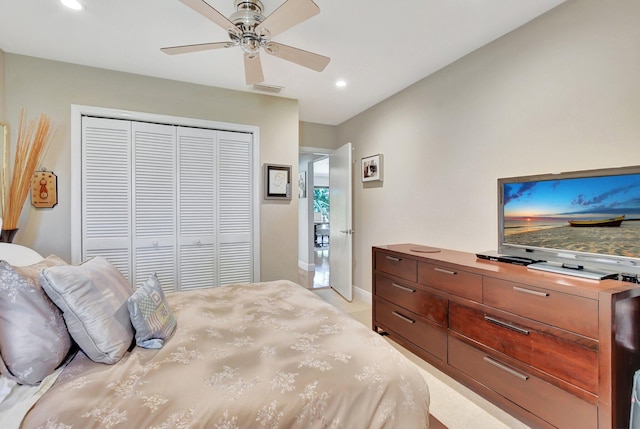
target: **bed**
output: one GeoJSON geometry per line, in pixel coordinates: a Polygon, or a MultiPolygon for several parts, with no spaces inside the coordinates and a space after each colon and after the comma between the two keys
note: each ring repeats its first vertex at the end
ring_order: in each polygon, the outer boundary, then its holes
{"type": "MultiPolygon", "coordinates": [[[[261,282],[166,294],[165,300],[176,325],[159,349],[126,345],[126,351],[111,364],[96,362],[88,357],[96,354],[89,346],[83,347],[40,383],[28,388],[38,390],[19,427],[24,429],[123,428],[428,428],[429,390],[417,367],[391,346],[381,337],[302,287],[289,281],[261,282]]],[[[41,282],[48,283],[41,273],[72,268],[57,266],[40,271],[41,282]]],[[[66,320],[70,331],[74,323],[66,320]]],[[[134,344],[139,343],[136,330],[134,344]]]]}

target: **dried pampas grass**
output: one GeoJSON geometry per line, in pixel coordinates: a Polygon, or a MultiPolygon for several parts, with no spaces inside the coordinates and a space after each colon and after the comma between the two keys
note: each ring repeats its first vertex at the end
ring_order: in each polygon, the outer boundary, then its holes
{"type": "MultiPolygon", "coordinates": [[[[13,169],[10,183],[3,182],[2,209],[2,229],[7,230],[17,229],[18,221],[25,201],[29,192],[33,175],[41,161],[54,132],[49,118],[43,114],[39,116],[38,121],[26,119],[26,112],[21,109],[13,169]]],[[[4,161],[2,175],[3,180],[8,177],[5,170],[8,164],[4,161]]]]}

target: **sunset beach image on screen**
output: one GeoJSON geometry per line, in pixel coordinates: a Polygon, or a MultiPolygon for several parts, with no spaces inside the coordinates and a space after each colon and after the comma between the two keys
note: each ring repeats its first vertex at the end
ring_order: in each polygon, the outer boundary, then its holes
{"type": "Polygon", "coordinates": [[[635,258],[640,257],[640,174],[628,174],[562,179],[503,183],[502,195],[503,203],[503,231],[504,243],[540,248],[568,250],[596,254],[616,255],[635,258]]]}

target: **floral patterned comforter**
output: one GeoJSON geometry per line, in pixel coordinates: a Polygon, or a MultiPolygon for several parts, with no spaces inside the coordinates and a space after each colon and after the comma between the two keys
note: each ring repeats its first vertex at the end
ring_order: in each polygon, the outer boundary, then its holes
{"type": "Polygon", "coordinates": [[[114,366],[94,363],[80,352],[67,366],[54,385],[27,415],[22,424],[23,429],[160,428],[346,428],[428,428],[429,393],[426,383],[416,367],[377,334],[334,308],[306,289],[287,281],[236,285],[166,295],[178,322],[177,330],[163,348],[155,350],[136,347],[114,366]]]}

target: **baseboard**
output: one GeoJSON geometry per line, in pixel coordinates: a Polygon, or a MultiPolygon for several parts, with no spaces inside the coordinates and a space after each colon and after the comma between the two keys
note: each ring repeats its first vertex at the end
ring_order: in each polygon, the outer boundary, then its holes
{"type": "Polygon", "coordinates": [[[315,264],[311,263],[311,264],[304,263],[303,261],[299,260],[298,263],[298,267],[303,270],[306,271],[314,271],[315,269],[315,264]]]}
{"type": "Polygon", "coordinates": [[[372,304],[372,293],[363,289],[362,289],[355,286],[353,287],[354,297],[356,299],[362,301],[368,304],[372,304]]]}

